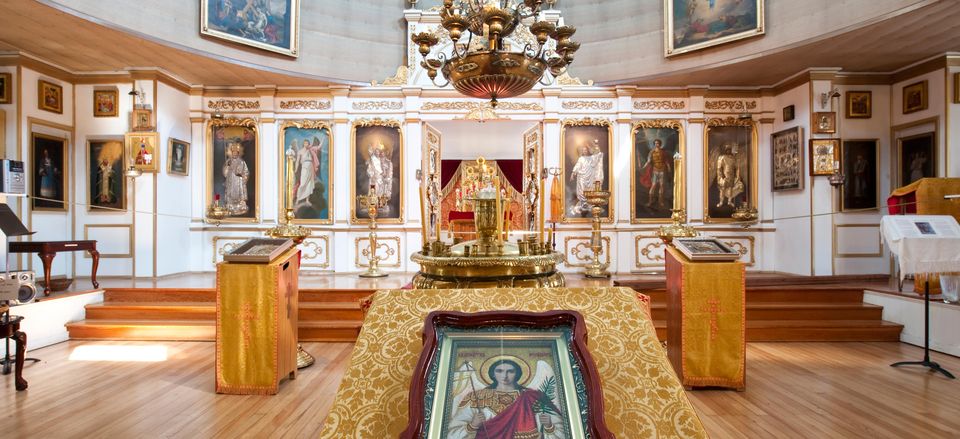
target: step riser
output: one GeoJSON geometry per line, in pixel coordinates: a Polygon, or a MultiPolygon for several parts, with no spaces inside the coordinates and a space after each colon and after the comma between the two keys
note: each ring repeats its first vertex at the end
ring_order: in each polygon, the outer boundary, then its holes
{"type": "MultiPolygon", "coordinates": [[[[215,327],[188,328],[166,327],[88,327],[86,328],[68,328],[70,339],[81,340],[118,340],[151,341],[215,341],[215,327]]],[[[352,328],[298,328],[298,341],[336,342],[343,341],[356,341],[360,329],[352,328]]]]}
{"type": "MultiPolygon", "coordinates": [[[[104,294],[104,302],[205,302],[216,303],[216,293],[214,289],[204,290],[180,290],[172,289],[150,290],[139,289],[131,290],[119,290],[107,289],[104,294]]],[[[374,290],[334,290],[330,291],[316,290],[301,290],[298,297],[300,302],[318,302],[357,303],[373,294],[374,290]]]]}
{"type": "MultiPolygon", "coordinates": [[[[747,303],[787,302],[800,303],[860,303],[863,299],[863,294],[862,290],[829,290],[825,291],[809,290],[788,290],[766,291],[753,291],[747,290],[746,295],[747,303]]],[[[665,303],[667,299],[666,291],[661,290],[643,291],[642,293],[650,297],[652,303],[665,303]]]]}
{"type": "MultiPolygon", "coordinates": [[[[782,309],[748,309],[746,315],[747,321],[770,320],[878,320],[882,318],[882,308],[831,309],[827,308],[804,310],[798,310],[794,308],[784,308],[782,309]]],[[[668,315],[666,308],[652,308],[652,320],[666,320],[668,315]]]]}
{"type": "MultiPolygon", "coordinates": [[[[748,329],[746,336],[748,342],[881,342],[895,342],[900,341],[900,329],[862,329],[852,330],[848,328],[824,329],[789,329],[765,328],[763,329],[748,329]]],[[[661,341],[667,341],[667,329],[662,327],[656,327],[657,338],[661,341]]]]}
{"type": "Polygon", "coordinates": [[[306,308],[300,308],[298,318],[302,321],[354,321],[361,322],[363,319],[363,313],[358,309],[339,309],[325,310],[306,308]]]}
{"type": "MultiPolygon", "coordinates": [[[[99,306],[95,305],[86,307],[86,320],[201,320],[216,321],[216,306],[208,306],[192,308],[170,307],[166,310],[162,307],[138,308],[120,308],[108,306],[99,306]]],[[[358,309],[322,309],[300,308],[298,318],[302,321],[351,321],[358,322],[363,320],[363,313],[358,309]]]]}

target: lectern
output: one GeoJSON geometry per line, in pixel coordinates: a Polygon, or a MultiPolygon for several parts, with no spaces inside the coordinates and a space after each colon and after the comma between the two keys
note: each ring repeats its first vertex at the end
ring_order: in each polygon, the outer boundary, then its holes
{"type": "Polygon", "coordinates": [[[267,263],[253,263],[221,262],[217,268],[216,392],[232,394],[276,394],[283,378],[295,379],[297,370],[297,334],[299,250],[294,247],[267,263]]]}

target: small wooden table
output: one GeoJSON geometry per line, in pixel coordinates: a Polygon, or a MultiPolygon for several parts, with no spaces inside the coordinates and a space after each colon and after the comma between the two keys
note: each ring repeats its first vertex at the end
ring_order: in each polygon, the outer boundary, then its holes
{"type": "Polygon", "coordinates": [[[54,257],[57,252],[86,250],[93,258],[91,279],[94,288],[98,288],[99,284],[96,279],[96,275],[99,262],[99,253],[96,249],[96,240],[73,240],[71,241],[32,241],[10,242],[9,252],[13,253],[38,253],[41,259],[43,264],[45,284],[44,295],[50,295],[50,286],[51,268],[54,257]]]}
{"type": "MultiPolygon", "coordinates": [[[[16,351],[14,373],[15,371],[15,387],[17,391],[27,390],[28,385],[27,381],[23,378],[22,374],[26,343],[26,334],[20,330],[20,323],[24,318],[20,316],[10,316],[7,310],[0,312],[0,338],[10,338],[15,341],[16,351]]],[[[5,375],[10,373],[9,353],[4,360],[2,373],[5,375]]]]}

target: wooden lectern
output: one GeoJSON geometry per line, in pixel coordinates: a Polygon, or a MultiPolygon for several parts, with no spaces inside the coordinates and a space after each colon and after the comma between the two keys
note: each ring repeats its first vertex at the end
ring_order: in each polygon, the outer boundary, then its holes
{"type": "Polygon", "coordinates": [[[745,390],[745,265],[740,262],[692,262],[676,249],[668,247],[666,252],[667,300],[667,345],[668,357],[682,385],[686,388],[709,386],[733,388],[739,391],[745,390]]]}
{"type": "Polygon", "coordinates": [[[298,249],[293,248],[268,263],[247,263],[225,262],[217,264],[216,392],[232,394],[277,394],[280,380],[287,377],[295,380],[297,369],[298,276],[300,260],[298,249]]]}

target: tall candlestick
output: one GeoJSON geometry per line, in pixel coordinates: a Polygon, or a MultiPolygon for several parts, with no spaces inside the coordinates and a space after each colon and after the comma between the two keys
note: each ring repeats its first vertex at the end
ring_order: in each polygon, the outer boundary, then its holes
{"type": "Polygon", "coordinates": [[[682,209],[682,190],[681,188],[683,180],[682,157],[679,152],[674,155],[674,159],[673,204],[673,210],[682,209]]]}
{"type": "Polygon", "coordinates": [[[441,224],[438,217],[438,220],[436,224],[436,239],[439,241],[441,241],[441,224]]]}
{"type": "Polygon", "coordinates": [[[545,205],[544,196],[544,178],[540,178],[539,185],[539,191],[538,195],[539,199],[539,223],[538,227],[539,233],[539,238],[541,242],[544,242],[544,221],[545,223],[544,212],[545,205]]]}
{"type": "Polygon", "coordinates": [[[287,176],[286,180],[287,186],[287,199],[285,205],[286,209],[293,209],[294,187],[295,159],[293,154],[291,154],[292,150],[289,150],[286,156],[286,172],[287,176]]]}
{"type": "Polygon", "coordinates": [[[497,226],[496,230],[497,234],[497,239],[498,243],[502,243],[502,229],[503,215],[501,203],[501,199],[499,187],[499,182],[497,181],[494,186],[496,196],[495,200],[496,204],[497,226]]]}
{"type": "Polygon", "coordinates": [[[428,241],[428,232],[427,219],[424,205],[424,201],[423,186],[418,187],[421,216],[422,226],[422,243],[425,247],[428,241]]]}

